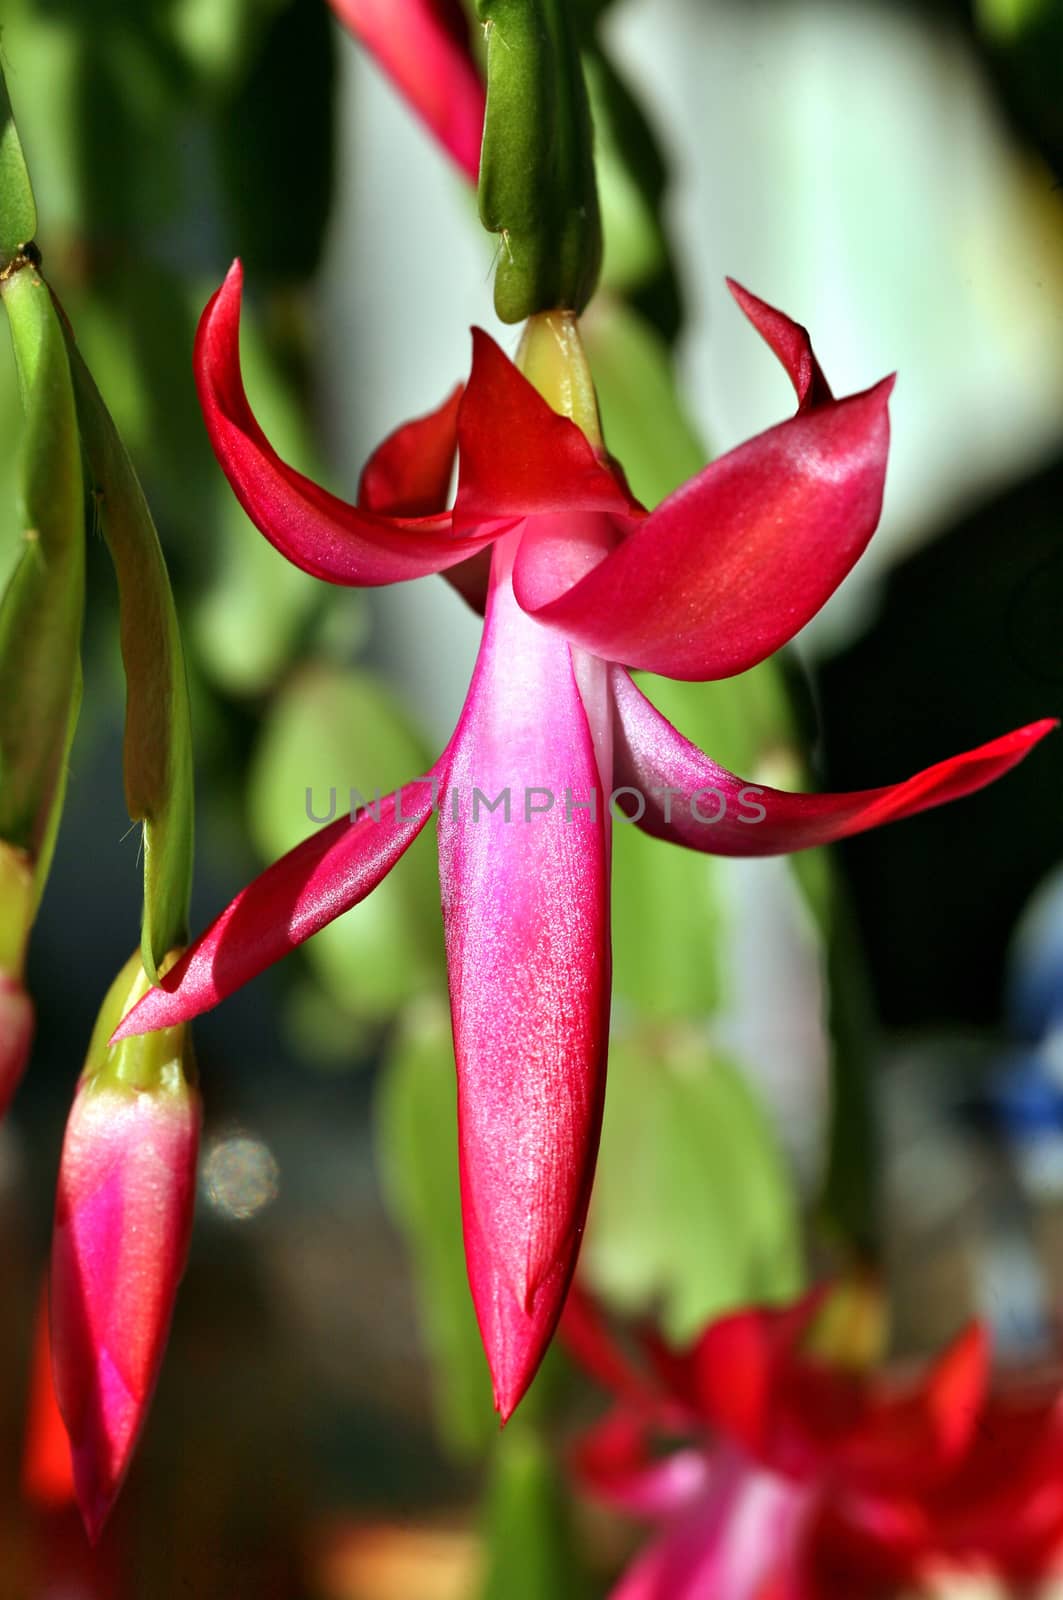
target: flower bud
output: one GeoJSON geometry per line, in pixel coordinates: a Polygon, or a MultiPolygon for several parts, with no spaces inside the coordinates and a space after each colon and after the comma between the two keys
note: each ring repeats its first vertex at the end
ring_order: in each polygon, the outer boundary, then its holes
{"type": "Polygon", "coordinates": [[[21,1079],[28,1059],[34,1030],[34,1014],[31,1000],[19,981],[0,970],[0,1120],[5,1115],[21,1079]]]}
{"type": "Polygon", "coordinates": [[[150,1403],[168,1335],[177,1287],[186,1261],[193,1211],[201,1110],[185,1025],[107,1045],[107,1040],[122,1013],[150,986],[137,954],[123,970],[104,1001],[68,1122],[61,1159],[51,1262],[51,1328],[56,1396],[70,1439],[76,1492],[89,1537],[95,1542],[121,1486],[150,1403]]]}

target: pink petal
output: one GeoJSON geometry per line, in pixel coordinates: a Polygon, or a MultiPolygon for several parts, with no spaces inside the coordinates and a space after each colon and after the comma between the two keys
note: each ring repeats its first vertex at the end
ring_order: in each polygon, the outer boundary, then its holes
{"type": "Polygon", "coordinates": [[[804,1571],[811,1501],[806,1493],[783,1478],[757,1471],[735,1453],[720,1451],[707,1489],[634,1564],[610,1596],[610,1600],[763,1600],[765,1594],[799,1600],[807,1593],[799,1576],[804,1571]],[[790,1580],[786,1587],[776,1588],[786,1575],[790,1580]]]}
{"type": "Polygon", "coordinates": [[[399,427],[379,445],[363,469],[359,487],[358,503],[360,508],[388,516],[411,517],[431,516],[447,506],[457,447],[457,420],[464,389],[460,384],[438,410],[399,427]]]}
{"type": "Polygon", "coordinates": [[[554,1331],[574,1266],[589,1195],[602,1109],[610,976],[605,826],[599,793],[596,819],[574,809],[565,817],[566,790],[578,803],[600,788],[595,752],[567,644],[533,624],[516,605],[507,579],[511,541],[497,547],[482,649],[454,744],[445,802],[440,809],[440,868],[457,1066],[464,1235],[472,1294],[503,1420],[512,1412],[530,1382],[554,1331]],[[509,789],[512,813],[472,811],[476,789],[493,801],[509,789]]]}
{"type": "Polygon", "coordinates": [[[473,184],[477,183],[485,106],[485,91],[470,46],[468,25],[458,0],[383,0],[328,0],[338,18],[367,47],[401,93],[473,184]]]}
{"type": "MultiPolygon", "coordinates": [[[[654,836],[711,854],[760,857],[829,843],[967,795],[996,780],[1020,762],[1058,722],[1046,718],[937,764],[898,784],[844,794],[793,794],[750,783],[726,771],[684,738],[646,699],[625,671],[613,668],[611,675],[616,711],[616,783],[636,790],[647,806],[639,824],[654,836]]],[[[639,806],[634,796],[623,802],[635,816],[639,806]]]]}
{"type": "Polygon", "coordinates": [[[571,420],[556,413],[487,334],[474,327],[472,368],[459,416],[459,487],[454,512],[454,528],[462,531],[493,519],[515,519],[538,513],[586,511],[612,513],[624,519],[642,512],[623,484],[571,420]]]}
{"type": "Polygon", "coordinates": [[[418,835],[432,811],[438,783],[438,768],[360,812],[353,822],[344,815],[301,842],[241,891],[167,974],[160,986],[152,989],[126,1014],[110,1042],[191,1019],[212,1007],[367,896],[373,890],[418,835]]]}
{"type": "MultiPolygon", "coordinates": [[[[197,335],[194,361],[197,386],[210,439],[218,459],[247,515],[285,557],[309,573],[339,584],[373,586],[435,573],[466,558],[495,536],[491,529],[457,538],[452,532],[450,514],[388,516],[379,509],[351,507],[281,461],[261,430],[248,404],[239,364],[239,326],[243,272],[236,261],[203,312],[197,335]]],[[[447,444],[456,402],[453,395],[438,412],[414,425],[416,439],[431,439],[431,468],[415,486],[411,498],[423,502],[430,482],[440,482],[439,458],[447,444]]],[[[409,453],[410,438],[399,435],[388,440],[372,464],[364,492],[376,505],[388,498],[386,478],[409,453]]]]}
{"type": "Polygon", "coordinates": [[[728,286],[737,303],[785,368],[797,395],[800,409],[804,410],[832,403],[833,396],[813,351],[807,330],[780,311],[746,290],[734,280],[726,279],[728,286]]]}
{"type": "Polygon", "coordinates": [[[641,1517],[656,1518],[672,1516],[703,1495],[710,1478],[710,1464],[706,1451],[693,1447],[681,1448],[665,1455],[653,1454],[654,1436],[646,1419],[631,1411],[616,1410],[582,1435],[573,1454],[573,1468],[580,1482],[598,1498],[614,1508],[641,1517]]]}
{"type": "Polygon", "coordinates": [[[802,328],[740,290],[742,306],[788,368],[802,403],[797,416],[722,456],[670,496],[618,546],[575,582],[569,561],[559,560],[556,545],[532,524],[522,545],[513,576],[518,602],[540,621],[563,632],[574,643],[605,658],[679,679],[704,680],[730,676],[753,666],[791,639],[826,601],[860,556],[877,524],[881,508],[889,438],[887,405],[892,378],[857,396],[832,402],[802,328]]]}
{"type": "Polygon", "coordinates": [[[52,1349],[56,1396],[69,1436],[78,1499],[90,1538],[96,1540],[127,1470],[154,1389],[168,1333],[177,1286],[185,1264],[192,1221],[200,1117],[198,1097],[184,1087],[146,1092],[99,1087],[81,1082],[67,1126],[60,1167],[50,1273],[52,1349]]]}
{"type": "Polygon", "coordinates": [[[5,1115],[20,1083],[29,1057],[34,1031],[34,1014],[32,1001],[19,981],[0,971],[0,1120],[5,1115]]]}

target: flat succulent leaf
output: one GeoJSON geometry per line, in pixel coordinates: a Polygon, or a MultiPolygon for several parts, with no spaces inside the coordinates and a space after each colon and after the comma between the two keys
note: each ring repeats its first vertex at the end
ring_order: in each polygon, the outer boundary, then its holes
{"type": "Polygon", "coordinates": [[[439,1426],[445,1442],[459,1455],[481,1454],[497,1431],[489,1376],[468,1287],[462,1244],[453,1048],[447,1016],[442,1004],[434,1014],[426,1008],[412,1014],[382,1071],[377,1095],[375,1125],[377,1156],[391,1208],[410,1248],[425,1337],[432,1359],[439,1426]]]}
{"type": "Polygon", "coordinates": [[[679,1343],[691,1338],[708,1319],[743,1303],[785,1299],[800,1285],[801,1249],[793,1186],[761,1108],[737,1069],[710,1051],[696,1030],[647,1028],[613,1041],[602,1142],[581,1269],[587,1281],[618,1307],[637,1314],[655,1312],[667,1337],[679,1343]]]}
{"type": "MultiPolygon", "coordinates": [[[[334,812],[339,817],[427,771],[431,758],[391,695],[366,672],[317,661],[293,674],[271,704],[251,763],[248,788],[252,838],[267,861],[282,856],[334,812]]],[[[445,976],[437,875],[432,849],[414,846],[355,913],[338,918],[306,945],[306,956],[317,977],[346,1014],[370,1023],[388,1019],[415,996],[444,990],[445,976]]]]}
{"type": "Polygon", "coordinates": [[[123,764],[127,808],[132,819],[143,823],[144,881],[142,960],[149,977],[156,982],[159,964],[170,948],[185,942],[193,856],[194,773],[187,680],[179,628],[165,560],[147,502],[131,461],[92,377],[71,338],[69,348],[81,433],[101,524],[115,568],[119,590],[121,647],[127,687],[123,764]]]}
{"type": "Polygon", "coordinates": [[[484,1535],[487,1572],[478,1600],[541,1600],[547,1596],[564,1596],[566,1600],[583,1600],[592,1593],[580,1566],[562,1470],[541,1436],[521,1421],[514,1423],[498,1439],[487,1496],[484,1535]]]}
{"type": "Polygon", "coordinates": [[[80,638],[84,601],[84,514],[80,448],[64,336],[47,286],[32,266],[24,266],[0,284],[12,336],[25,417],[20,464],[19,513],[22,548],[0,602],[0,838],[25,851],[36,872],[38,892],[47,870],[64,788],[67,756],[80,697],[80,638]]]}
{"type": "Polygon", "coordinates": [[[0,271],[4,270],[18,253],[20,246],[33,240],[37,225],[35,201],[3,74],[0,67],[0,271]]]}

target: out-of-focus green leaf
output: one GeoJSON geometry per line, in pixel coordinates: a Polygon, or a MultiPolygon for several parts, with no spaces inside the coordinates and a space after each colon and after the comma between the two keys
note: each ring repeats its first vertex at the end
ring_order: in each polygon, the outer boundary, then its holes
{"type": "Polygon", "coordinates": [[[168,7],[167,23],[171,39],[198,79],[214,88],[224,85],[245,67],[248,54],[257,44],[260,32],[274,13],[284,6],[286,0],[175,0],[168,7]]]}
{"type": "Polygon", "coordinates": [[[879,1135],[874,1088],[875,1015],[859,936],[847,901],[845,888],[824,853],[813,852],[829,870],[825,915],[829,922],[827,962],[831,1048],[831,1109],[826,1162],[818,1205],[820,1219],[833,1238],[861,1257],[874,1257],[881,1237],[879,1135]]]}
{"type": "Polygon", "coordinates": [[[303,281],[318,269],[331,205],[334,161],[335,35],[324,0],[295,0],[272,17],[251,64],[237,88],[218,107],[217,130],[220,172],[225,188],[224,215],[250,281],[303,281]],[[283,207],[284,226],[278,227],[278,206],[283,207]]]}
{"type": "Polygon", "coordinates": [[[580,1600],[591,1592],[580,1564],[565,1489],[566,1477],[541,1437],[518,1418],[508,1426],[496,1445],[486,1505],[485,1541],[487,1569],[479,1600],[580,1600]]]}
{"type": "Polygon", "coordinates": [[[82,22],[76,29],[74,98],[76,109],[75,147],[81,231],[107,255],[121,243],[142,238],[151,229],[166,225],[180,204],[184,183],[182,143],[177,134],[179,111],[172,82],[148,32],[128,25],[82,22]]]}
{"type": "Polygon", "coordinates": [[[38,893],[47,872],[65,782],[66,760],[80,696],[80,640],[84,602],[84,513],[81,459],[70,373],[63,333],[47,286],[33,268],[23,267],[0,284],[12,334],[25,414],[21,474],[22,552],[0,603],[0,837],[26,852],[35,865],[38,893]]]}
{"type": "Polygon", "coordinates": [[[582,56],[595,126],[595,154],[602,211],[604,242],[602,288],[634,296],[647,292],[656,312],[651,321],[659,333],[674,338],[680,314],[679,287],[660,214],[668,175],[652,129],[608,57],[590,38],[582,56]]]}
{"type": "MultiPolygon", "coordinates": [[[[313,830],[316,821],[349,812],[352,796],[367,803],[426,771],[431,760],[397,704],[367,673],[315,664],[297,673],[271,705],[250,771],[249,794],[251,825],[256,845],[269,860],[285,852],[313,830]]],[[[315,936],[305,949],[319,977],[348,1012],[369,1020],[389,1018],[408,1000],[427,991],[441,992],[445,981],[437,879],[430,839],[419,839],[368,900],[315,936]]]]}
{"type": "Polygon", "coordinates": [[[17,254],[21,245],[33,240],[37,225],[35,201],[2,70],[0,70],[0,271],[4,270],[17,254]]]}
{"type": "Polygon", "coordinates": [[[783,1300],[797,1290],[801,1275],[801,1251],[793,1187],[761,1109],[738,1071],[711,1052],[698,1032],[646,1027],[612,1042],[602,1145],[581,1269],[588,1280],[617,1307],[633,1314],[654,1313],[669,1339],[687,1340],[711,1317],[750,1300],[783,1300]]]}
{"type": "Polygon", "coordinates": [[[119,590],[121,647],[127,687],[124,745],[124,781],[129,817],[143,822],[144,892],[141,958],[150,980],[157,981],[159,964],[170,949],[186,942],[193,859],[194,773],[187,680],[181,638],[165,560],[147,502],[131,462],[99,392],[71,337],[68,342],[80,428],[100,519],[115,568],[119,590]]]}
{"type": "Polygon", "coordinates": [[[490,1381],[468,1286],[463,1251],[457,1152],[457,1126],[453,1050],[446,1006],[420,1006],[409,1015],[401,1035],[380,1075],[375,1121],[377,1156],[391,1207],[405,1235],[412,1256],[423,1324],[432,1362],[441,1432],[452,1449],[463,1456],[481,1452],[497,1431],[490,1381]]]}
{"type": "Polygon", "coordinates": [[[667,345],[654,328],[636,311],[619,300],[604,294],[589,310],[583,324],[584,339],[600,403],[604,435],[609,450],[622,463],[634,493],[651,508],[706,464],[707,454],[688,419],[676,391],[675,376],[667,345]]]}
{"type": "Polygon", "coordinates": [[[720,896],[718,864],[710,857],[696,856],[645,835],[634,825],[618,820],[614,826],[612,907],[614,1004],[618,1015],[665,1021],[708,1017],[720,1005],[722,980],[718,950],[727,933],[726,912],[720,896]]]}
{"type": "MultiPolygon", "coordinates": [[[[730,941],[733,910],[721,884],[725,866],[714,856],[691,852],[646,836],[634,825],[618,822],[614,830],[614,985],[617,1002],[654,1021],[707,1018],[724,1000],[721,954],[730,941]]],[[[642,689],[683,734],[720,762],[751,781],[794,786],[801,772],[790,730],[789,705],[778,665],[768,662],[738,678],[703,685],[646,677],[641,680],[642,689]]]]}
{"type": "Polygon", "coordinates": [[[977,0],[977,13],[982,26],[991,34],[1004,39],[1014,38],[1052,12],[1058,0],[977,0]]]}

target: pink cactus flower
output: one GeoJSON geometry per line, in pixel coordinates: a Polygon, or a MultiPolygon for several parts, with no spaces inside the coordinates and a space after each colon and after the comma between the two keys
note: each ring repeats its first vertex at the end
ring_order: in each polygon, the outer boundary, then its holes
{"type": "Polygon", "coordinates": [[[573,1269],[590,1192],[602,1106],[610,991],[609,866],[613,810],[674,845],[727,855],[760,856],[827,843],[975,791],[1016,765],[1054,724],[1037,722],[891,786],[842,795],[789,794],[747,782],[721,768],[670,725],[628,674],[631,666],[682,679],[722,678],[750,668],[786,643],[823,604],[857,560],[878,522],[887,458],[890,379],[848,399],[834,400],[802,327],[735,285],[737,303],[783,364],[797,392],[797,414],[712,463],[651,512],[635,502],[601,442],[594,395],[574,317],[556,312],[532,318],[515,365],[484,332],[474,331],[472,376],[439,410],[394,432],[368,461],[356,506],[340,501],[279,460],[250,411],[239,368],[240,265],[236,264],[203,314],[194,361],[211,443],[239,499],[258,528],[296,565],[335,584],[378,585],[443,571],[485,615],[483,641],[465,707],[452,739],[430,773],[356,816],[328,824],[245,889],[116,1031],[115,1039],[181,1022],[209,1008],[371,892],[436,811],[457,1070],[465,1241],[471,1288],[503,1419],[519,1402],[554,1331],[573,1269]],[[455,451],[459,462],[456,501],[446,509],[455,451]]]}
{"type": "Polygon", "coordinates": [[[980,1325],[970,1325],[923,1373],[907,1374],[833,1359],[808,1338],[824,1296],[820,1292],[781,1310],[744,1309],[713,1322],[687,1350],[674,1351],[643,1331],[634,1341],[645,1360],[636,1364],[614,1340],[597,1307],[578,1292],[570,1297],[562,1330],[572,1354],[615,1396],[613,1411],[579,1440],[573,1460],[577,1476],[595,1496],[657,1528],[611,1593],[612,1600],[873,1600],[918,1589],[934,1575],[972,1573],[1023,1588],[1063,1571],[1063,1411],[1058,1378],[988,1384],[988,1344],[980,1325]]]}

